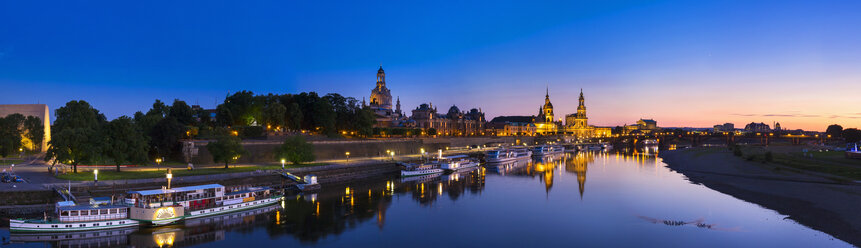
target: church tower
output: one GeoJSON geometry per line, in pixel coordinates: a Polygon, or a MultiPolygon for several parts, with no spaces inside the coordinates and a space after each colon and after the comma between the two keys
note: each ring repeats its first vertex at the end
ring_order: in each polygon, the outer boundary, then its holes
{"type": "Polygon", "coordinates": [[[381,65],[377,74],[377,78],[376,87],[372,91],[370,98],[370,107],[387,110],[392,110],[392,98],[389,90],[386,86],[385,77],[385,73],[381,65]]]}
{"type": "Polygon", "coordinates": [[[588,125],[586,113],[585,100],[582,89],[581,90],[579,98],[579,105],[577,109],[577,112],[575,116],[575,120],[574,127],[579,129],[582,128],[587,128],[588,125]]]}
{"type": "Polygon", "coordinates": [[[542,114],[544,118],[544,123],[549,123],[553,122],[553,116],[554,118],[552,102],[550,102],[549,95],[549,88],[548,86],[546,93],[545,99],[545,103],[542,109],[542,114]]]}

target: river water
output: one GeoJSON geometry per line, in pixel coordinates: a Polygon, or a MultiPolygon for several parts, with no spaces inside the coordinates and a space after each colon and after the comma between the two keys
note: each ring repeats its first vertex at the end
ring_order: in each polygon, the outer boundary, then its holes
{"type": "MultiPolygon", "coordinates": [[[[387,179],[371,180],[336,186],[328,185],[318,194],[286,196],[282,204],[267,208],[204,219],[164,227],[74,234],[29,236],[14,234],[4,247],[91,247],[124,246],[147,247],[296,247],[311,246],[334,247],[364,246],[381,247],[528,247],[541,246],[564,247],[654,247],[659,246],[682,247],[852,247],[844,242],[796,223],[775,212],[689,182],[683,175],[670,170],[653,154],[624,155],[615,153],[590,152],[563,155],[499,166],[486,166],[469,172],[404,180],[394,175],[387,179]]],[[[9,230],[2,230],[0,236],[10,239],[9,230]]]]}

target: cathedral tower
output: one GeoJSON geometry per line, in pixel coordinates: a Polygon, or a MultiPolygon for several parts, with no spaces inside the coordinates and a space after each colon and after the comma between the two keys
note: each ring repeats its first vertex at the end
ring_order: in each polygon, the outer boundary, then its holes
{"type": "Polygon", "coordinates": [[[579,129],[582,128],[587,128],[588,126],[587,118],[586,113],[585,100],[582,89],[581,90],[579,98],[579,105],[577,109],[577,112],[575,116],[575,120],[574,127],[579,129]]]}
{"type": "Polygon", "coordinates": [[[383,109],[388,110],[392,110],[392,98],[389,90],[386,86],[385,77],[385,73],[381,65],[377,74],[377,78],[376,87],[372,90],[370,98],[370,106],[373,108],[383,109]]]}
{"type": "Polygon", "coordinates": [[[548,86],[546,93],[545,99],[545,103],[542,109],[542,114],[544,118],[544,123],[549,123],[553,122],[553,116],[554,118],[552,102],[550,102],[549,95],[549,88],[548,86]]]}

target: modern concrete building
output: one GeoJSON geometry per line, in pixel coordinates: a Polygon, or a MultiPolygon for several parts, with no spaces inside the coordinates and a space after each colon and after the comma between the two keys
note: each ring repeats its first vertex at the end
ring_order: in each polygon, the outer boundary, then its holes
{"type": "Polygon", "coordinates": [[[0,104],[0,116],[5,117],[9,115],[17,113],[26,116],[32,116],[40,118],[42,120],[44,127],[44,137],[40,146],[40,151],[43,152],[47,151],[48,145],[49,140],[50,142],[50,124],[51,126],[50,118],[49,109],[46,104],[0,104]]]}

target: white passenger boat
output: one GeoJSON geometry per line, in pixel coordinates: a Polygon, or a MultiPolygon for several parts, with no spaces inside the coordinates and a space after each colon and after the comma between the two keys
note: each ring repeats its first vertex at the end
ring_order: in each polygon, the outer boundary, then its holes
{"type": "Polygon", "coordinates": [[[139,225],[138,221],[130,219],[128,213],[128,206],[122,205],[101,204],[93,205],[76,205],[71,201],[57,203],[55,215],[49,218],[27,220],[21,219],[10,219],[10,232],[65,232],[88,231],[118,228],[122,228],[135,227],[139,225]]]}
{"type": "Polygon", "coordinates": [[[531,157],[532,153],[530,150],[525,147],[513,147],[509,148],[504,148],[488,151],[485,154],[485,161],[488,163],[501,163],[524,159],[531,157]]]}
{"type": "Polygon", "coordinates": [[[127,192],[126,203],[130,205],[129,210],[130,219],[153,225],[163,225],[186,219],[202,217],[262,207],[277,203],[282,197],[276,191],[266,187],[255,187],[229,191],[224,186],[217,184],[202,185],[169,189],[165,188],[153,190],[135,191],[127,192]]]}
{"type": "Polygon", "coordinates": [[[405,167],[401,171],[401,176],[404,177],[418,176],[425,175],[442,173],[444,171],[440,167],[440,163],[430,162],[432,163],[415,164],[409,163],[401,165],[405,167]]]}
{"type": "Polygon", "coordinates": [[[532,155],[535,156],[543,156],[564,153],[565,149],[563,146],[559,145],[541,145],[543,146],[538,146],[533,148],[533,152],[532,155]]]}
{"type": "Polygon", "coordinates": [[[442,157],[440,160],[441,168],[446,171],[454,171],[463,170],[475,168],[480,164],[477,160],[473,159],[466,155],[457,155],[455,156],[442,157]]]}

